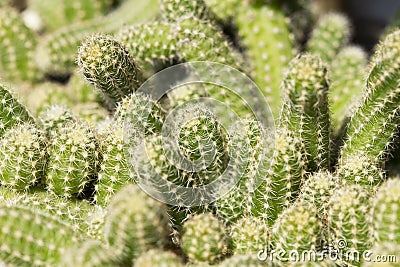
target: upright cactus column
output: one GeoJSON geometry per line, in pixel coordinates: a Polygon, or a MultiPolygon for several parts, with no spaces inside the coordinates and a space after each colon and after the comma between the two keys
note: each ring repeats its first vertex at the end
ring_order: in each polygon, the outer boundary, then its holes
{"type": "Polygon", "coordinates": [[[21,207],[15,206],[6,207],[2,206],[0,209],[0,222],[2,226],[0,230],[0,238],[2,241],[2,245],[0,249],[0,256],[1,260],[9,264],[25,267],[36,266],[59,266],[62,258],[65,252],[69,247],[76,246],[79,240],[77,236],[69,225],[61,221],[56,217],[21,207]]]}
{"type": "Polygon", "coordinates": [[[6,130],[12,127],[17,124],[20,124],[25,122],[29,122],[34,123],[35,121],[34,119],[28,111],[18,100],[13,94],[11,90],[6,86],[0,82],[0,136],[3,135],[6,130]]]}
{"type": "Polygon", "coordinates": [[[327,220],[330,231],[330,241],[334,244],[334,248],[339,252],[340,259],[350,264],[359,265],[361,260],[362,252],[371,248],[373,235],[372,234],[372,217],[370,212],[371,210],[371,195],[362,186],[356,185],[349,186],[346,186],[336,191],[331,198],[328,204],[328,215],[327,220]],[[359,252],[360,258],[356,257],[359,252]]]}
{"type": "Polygon", "coordinates": [[[100,35],[94,35],[83,42],[78,51],[78,64],[85,78],[99,90],[102,92],[106,103],[112,107],[124,97],[136,91],[140,86],[143,81],[141,72],[138,68],[134,59],[129,53],[124,46],[112,37],[98,34],[100,35]]]}
{"type": "Polygon", "coordinates": [[[47,155],[46,150],[47,141],[45,132],[39,129],[35,125],[28,123],[17,125],[12,128],[7,130],[0,141],[0,181],[3,186],[6,186],[16,190],[25,191],[30,187],[43,181],[45,173],[47,155]]]}
{"type": "Polygon", "coordinates": [[[321,169],[329,170],[330,166],[330,147],[331,143],[330,136],[330,118],[328,102],[328,92],[329,86],[326,66],[319,57],[310,55],[304,55],[292,60],[283,81],[284,98],[280,123],[290,129],[293,133],[298,134],[306,150],[308,162],[306,166],[309,171],[315,171],[321,169]]]}
{"type": "Polygon", "coordinates": [[[196,263],[212,263],[223,257],[224,253],[226,253],[228,241],[226,231],[221,222],[210,213],[206,213],[202,214],[196,215],[187,220],[183,226],[182,248],[185,253],[191,262],[196,263]]]}
{"type": "Polygon", "coordinates": [[[307,44],[307,48],[310,53],[320,56],[324,62],[329,63],[333,61],[334,57],[338,54],[339,50],[347,44],[349,40],[350,34],[350,24],[348,20],[344,15],[337,13],[330,13],[321,17],[313,31],[309,40],[307,44]]]}
{"type": "Polygon", "coordinates": [[[0,23],[1,27],[0,34],[0,49],[2,52],[0,56],[0,76],[12,81],[19,81],[36,82],[42,78],[41,73],[35,63],[34,57],[34,53],[37,42],[37,37],[24,23],[19,13],[14,9],[7,7],[2,7],[0,11],[0,23]]]}
{"type": "Polygon", "coordinates": [[[170,233],[168,225],[168,218],[164,206],[148,196],[136,185],[128,185],[115,196],[108,207],[108,212],[106,219],[104,230],[105,241],[115,253],[119,262],[125,264],[129,265],[133,259],[138,257],[141,254],[153,248],[160,247],[168,243],[167,238],[170,233]]]}
{"type": "Polygon", "coordinates": [[[386,37],[380,44],[371,61],[369,72],[361,103],[356,107],[349,123],[345,138],[345,142],[341,152],[340,164],[345,164],[356,157],[365,156],[371,160],[380,163],[389,155],[393,140],[396,135],[399,122],[399,115],[400,91],[399,87],[400,69],[400,31],[395,31],[386,37]]]}
{"type": "Polygon", "coordinates": [[[283,70],[294,55],[291,38],[288,27],[288,20],[281,11],[271,6],[252,7],[241,4],[238,9],[238,13],[234,21],[236,22],[242,42],[246,49],[246,52],[252,64],[254,72],[252,75],[255,81],[262,91],[271,107],[274,116],[278,118],[281,105],[281,98],[280,85],[283,75],[283,70]]]}
{"type": "Polygon", "coordinates": [[[373,201],[372,215],[373,217],[373,224],[375,240],[380,243],[388,242],[400,244],[400,227],[399,223],[400,213],[400,182],[398,177],[387,180],[381,187],[380,187],[373,201]]]}
{"type": "Polygon", "coordinates": [[[96,173],[99,158],[97,148],[97,143],[93,131],[84,123],[78,121],[76,122],[68,122],[60,127],[51,138],[48,150],[49,157],[48,164],[48,168],[45,182],[48,190],[58,195],[69,197],[76,194],[81,194],[96,173]]]}

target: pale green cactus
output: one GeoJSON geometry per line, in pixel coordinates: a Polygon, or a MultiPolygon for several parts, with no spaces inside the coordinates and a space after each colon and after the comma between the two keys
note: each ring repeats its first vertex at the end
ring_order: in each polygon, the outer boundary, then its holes
{"type": "Polygon", "coordinates": [[[22,18],[15,9],[12,8],[2,7],[0,11],[0,49],[2,52],[0,58],[0,76],[9,80],[17,82],[21,81],[36,82],[42,79],[42,75],[37,66],[34,59],[34,53],[37,42],[37,35],[25,25],[22,18]]]}
{"type": "Polygon", "coordinates": [[[373,205],[372,212],[373,220],[374,236],[376,241],[380,243],[385,242],[390,242],[400,244],[400,227],[398,223],[399,218],[400,214],[400,209],[399,207],[400,203],[399,198],[400,200],[400,183],[398,177],[387,180],[380,188],[379,188],[373,201],[373,205]]]}
{"type": "Polygon", "coordinates": [[[231,226],[230,230],[231,244],[232,249],[234,254],[257,254],[259,251],[270,247],[270,230],[266,222],[259,218],[253,217],[244,217],[231,226]]]}
{"type": "Polygon", "coordinates": [[[254,72],[252,75],[256,83],[260,88],[272,109],[273,114],[278,117],[281,106],[281,94],[279,89],[283,74],[284,69],[294,54],[292,42],[288,27],[288,20],[281,11],[271,6],[266,6],[256,7],[244,5],[238,9],[238,13],[235,17],[235,21],[239,31],[239,35],[246,49],[246,52],[251,62],[254,72]],[[268,35],[268,40],[264,39],[268,35]]]}
{"type": "Polygon", "coordinates": [[[2,136],[7,129],[11,128],[15,125],[27,122],[35,123],[35,120],[27,109],[20,102],[14,95],[13,91],[8,87],[0,82],[0,136],[2,136]]]}
{"type": "Polygon", "coordinates": [[[29,122],[24,124],[17,125],[12,128],[7,130],[0,141],[0,181],[3,186],[6,186],[19,191],[27,191],[32,185],[43,183],[45,172],[47,156],[46,150],[47,140],[45,132],[29,122]]]}
{"type": "Polygon", "coordinates": [[[114,252],[118,260],[122,264],[131,264],[132,260],[148,250],[166,245],[168,242],[168,235],[170,234],[169,223],[165,208],[161,203],[149,197],[136,185],[129,185],[116,194],[108,207],[108,212],[105,219],[104,231],[104,235],[106,243],[114,252]]]}
{"type": "Polygon", "coordinates": [[[328,63],[332,62],[335,56],[339,53],[340,49],[346,45],[349,41],[350,36],[351,32],[350,27],[350,23],[347,17],[342,14],[336,13],[328,13],[320,18],[315,27],[307,44],[308,51],[312,53],[321,57],[321,59],[328,63]]]}
{"type": "Polygon", "coordinates": [[[303,55],[292,60],[287,71],[284,76],[282,84],[284,96],[280,124],[285,126],[294,133],[298,134],[307,153],[307,170],[312,172],[321,169],[330,170],[330,153],[331,149],[330,126],[330,115],[328,103],[328,94],[329,84],[326,66],[319,57],[311,55],[303,55]]]}
{"type": "Polygon", "coordinates": [[[112,37],[105,35],[97,34],[86,39],[79,48],[77,61],[81,71],[87,80],[97,88],[102,94],[107,105],[112,108],[126,96],[136,91],[143,82],[142,74],[134,59],[123,45],[112,37]]]}
{"type": "Polygon", "coordinates": [[[201,214],[195,215],[186,221],[183,226],[183,233],[181,245],[184,252],[191,262],[196,263],[211,263],[215,262],[226,254],[228,246],[227,232],[222,223],[210,213],[201,214]]]}
{"type": "Polygon", "coordinates": [[[78,245],[79,237],[69,225],[60,221],[57,217],[51,216],[41,212],[33,211],[28,208],[16,206],[8,206],[10,207],[0,206],[0,220],[2,226],[0,230],[0,237],[2,241],[2,245],[0,251],[0,257],[4,262],[21,266],[59,266],[61,260],[65,252],[69,247],[78,245]]]}
{"type": "Polygon", "coordinates": [[[45,182],[47,189],[51,192],[58,195],[69,197],[73,195],[82,194],[93,178],[97,170],[99,157],[97,147],[98,145],[92,129],[84,123],[79,121],[72,121],[66,123],[59,127],[51,137],[48,149],[48,167],[45,182]]]}

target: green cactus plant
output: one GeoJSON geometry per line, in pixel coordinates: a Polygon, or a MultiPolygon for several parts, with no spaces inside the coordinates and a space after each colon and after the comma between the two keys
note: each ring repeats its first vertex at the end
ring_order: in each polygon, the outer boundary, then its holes
{"type": "Polygon", "coordinates": [[[101,158],[98,174],[97,173],[98,178],[95,187],[95,194],[94,199],[97,204],[105,207],[110,203],[112,196],[127,184],[135,182],[135,175],[134,170],[132,170],[127,161],[124,149],[123,130],[123,125],[115,120],[110,120],[103,130],[98,133],[99,143],[99,151],[101,158]]]}
{"type": "Polygon", "coordinates": [[[77,245],[79,238],[68,224],[60,221],[57,217],[51,216],[41,212],[33,211],[28,208],[16,206],[5,207],[1,205],[0,210],[1,229],[0,232],[2,242],[2,246],[0,250],[0,258],[7,263],[19,266],[57,266],[59,265],[64,253],[69,247],[77,245]]]}
{"type": "Polygon", "coordinates": [[[0,142],[0,180],[2,185],[21,191],[26,191],[32,186],[43,182],[45,171],[47,155],[46,151],[47,141],[45,132],[39,129],[34,125],[30,123],[24,123],[7,130],[0,142]]]}
{"type": "Polygon", "coordinates": [[[47,189],[54,194],[69,197],[73,195],[82,194],[93,178],[97,170],[99,157],[97,147],[98,145],[92,129],[84,123],[79,121],[71,121],[64,124],[56,130],[50,141],[48,148],[48,167],[45,182],[47,189]]]}
{"type": "Polygon", "coordinates": [[[278,117],[281,106],[281,94],[279,89],[283,74],[284,69],[294,54],[292,42],[288,26],[288,20],[282,12],[272,6],[263,6],[259,7],[245,6],[238,9],[238,13],[235,17],[235,21],[239,31],[239,35],[244,45],[247,50],[247,54],[252,64],[254,73],[252,73],[254,80],[260,88],[267,100],[271,108],[274,115],[278,117]],[[268,36],[268,41],[265,40],[265,36],[268,36]]]}
{"type": "Polygon", "coordinates": [[[78,51],[78,65],[85,78],[100,91],[101,91],[105,101],[110,107],[114,107],[116,103],[121,101],[124,97],[136,91],[140,86],[143,81],[142,75],[136,64],[134,59],[124,47],[122,44],[110,36],[102,35],[94,35],[84,41],[78,51]]]}
{"type": "Polygon", "coordinates": [[[63,256],[61,266],[66,267],[70,266],[93,267],[97,267],[118,266],[118,262],[112,252],[99,241],[95,240],[89,240],[70,248],[67,250],[63,256]]]}
{"type": "Polygon", "coordinates": [[[399,244],[400,242],[400,228],[398,222],[398,218],[400,214],[399,203],[399,196],[400,184],[398,179],[394,178],[388,180],[379,188],[373,201],[373,205],[372,212],[373,220],[374,236],[376,241],[381,243],[384,242],[391,242],[399,244]]]}
{"type": "Polygon", "coordinates": [[[35,123],[35,120],[27,109],[20,102],[14,95],[15,93],[8,87],[0,82],[0,136],[2,136],[6,130],[13,127],[14,125],[23,123],[27,122],[35,123]]]}
{"type": "Polygon", "coordinates": [[[397,132],[398,116],[399,91],[397,78],[399,75],[398,60],[400,36],[400,31],[394,31],[383,40],[371,60],[371,65],[367,77],[366,85],[361,102],[355,109],[348,126],[345,136],[345,142],[341,152],[339,163],[344,164],[349,157],[363,155],[378,163],[382,163],[388,155],[393,142],[393,139],[397,132]]]}
{"type": "Polygon", "coordinates": [[[0,58],[0,76],[9,80],[17,82],[17,81],[36,82],[42,79],[42,75],[37,66],[34,59],[34,53],[37,42],[37,36],[24,23],[21,16],[15,9],[4,7],[0,11],[0,23],[1,27],[0,36],[0,49],[2,51],[0,58]]]}
{"type": "Polygon", "coordinates": [[[320,56],[323,61],[327,63],[331,63],[336,55],[339,53],[340,49],[348,44],[351,32],[350,27],[350,23],[347,17],[342,14],[338,13],[328,13],[320,18],[312,32],[307,44],[307,50],[311,53],[320,56]]]}
{"type": "Polygon", "coordinates": [[[121,264],[131,264],[132,259],[136,258],[141,254],[153,248],[160,247],[168,243],[168,235],[170,234],[168,217],[164,206],[160,203],[146,195],[137,185],[127,185],[125,188],[116,194],[108,207],[108,212],[105,219],[104,232],[105,241],[108,246],[115,251],[116,257],[121,264]]]}
{"type": "Polygon", "coordinates": [[[289,65],[289,68],[283,79],[283,83],[284,97],[280,123],[284,125],[294,133],[298,133],[307,154],[307,170],[311,172],[320,169],[330,169],[330,153],[331,149],[330,126],[330,115],[328,103],[328,95],[329,83],[327,75],[327,67],[319,57],[311,55],[303,55],[292,60],[289,65]]]}
{"type": "Polygon", "coordinates": [[[255,254],[264,249],[269,248],[270,244],[270,230],[266,222],[259,218],[253,217],[244,217],[231,226],[230,230],[231,244],[232,249],[234,254],[248,254],[252,253],[255,254]]]}
{"type": "Polygon", "coordinates": [[[228,242],[226,230],[220,221],[210,213],[201,214],[195,215],[187,220],[183,225],[182,248],[184,252],[191,262],[196,263],[212,263],[223,257],[227,250],[228,242]]]}
{"type": "Polygon", "coordinates": [[[340,259],[349,264],[356,265],[360,265],[361,258],[357,258],[357,253],[361,253],[371,248],[373,239],[371,208],[371,195],[366,189],[359,185],[349,185],[343,187],[336,191],[330,199],[328,205],[327,220],[328,226],[330,230],[329,235],[329,240],[337,251],[340,259]]]}

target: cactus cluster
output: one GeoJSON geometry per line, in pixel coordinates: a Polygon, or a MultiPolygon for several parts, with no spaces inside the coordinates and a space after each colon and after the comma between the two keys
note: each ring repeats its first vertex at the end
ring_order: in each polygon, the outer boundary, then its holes
{"type": "Polygon", "coordinates": [[[351,44],[351,21],[341,14],[332,12],[317,16],[311,1],[273,0],[269,1],[163,0],[47,0],[27,0],[24,8],[16,9],[16,0],[0,2],[0,224],[0,265],[11,266],[172,266],[375,266],[376,255],[387,256],[393,266],[400,265],[400,175],[388,173],[387,162],[397,152],[400,122],[400,29],[393,27],[383,37],[371,58],[359,47],[351,44]],[[298,257],[304,254],[324,254],[305,261],[298,257]],[[300,30],[311,22],[316,22],[308,34],[300,30]]]}

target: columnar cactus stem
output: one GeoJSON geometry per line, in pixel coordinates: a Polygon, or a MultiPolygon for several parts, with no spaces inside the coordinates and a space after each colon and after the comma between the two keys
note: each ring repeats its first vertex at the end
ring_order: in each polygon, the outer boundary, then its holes
{"type": "Polygon", "coordinates": [[[285,208],[289,206],[299,192],[299,188],[301,183],[304,178],[306,161],[305,154],[302,142],[297,135],[286,129],[282,128],[277,131],[275,139],[275,151],[272,160],[272,164],[268,172],[263,178],[260,184],[252,195],[252,212],[255,216],[264,218],[268,223],[271,227],[278,216],[285,208]]]}
{"type": "Polygon", "coordinates": [[[250,6],[248,7],[244,6],[238,9],[238,14],[235,20],[239,30],[239,34],[243,43],[247,50],[247,54],[253,66],[254,72],[252,75],[255,81],[265,96],[270,105],[274,115],[278,117],[281,104],[280,84],[283,76],[283,70],[294,55],[291,39],[287,23],[289,23],[283,13],[273,7],[268,6],[254,7],[250,6]],[[264,39],[268,35],[268,41],[264,39]]]}
{"type": "Polygon", "coordinates": [[[93,131],[84,123],[78,121],[76,122],[69,122],[59,128],[51,138],[48,150],[49,157],[48,164],[48,168],[46,178],[46,185],[48,190],[58,195],[69,197],[75,194],[81,194],[89,183],[96,172],[99,158],[97,148],[97,143],[93,131]]]}
{"type": "Polygon", "coordinates": [[[307,44],[308,51],[314,54],[319,56],[327,63],[332,62],[334,58],[342,47],[344,47],[348,43],[350,35],[350,23],[347,18],[343,15],[338,13],[330,13],[321,17],[313,31],[309,40],[307,44]]]}
{"type": "Polygon", "coordinates": [[[104,234],[106,242],[115,253],[119,262],[129,265],[133,259],[150,249],[162,246],[167,243],[167,238],[170,233],[168,223],[168,219],[165,208],[162,204],[149,197],[138,187],[134,185],[129,185],[117,193],[108,207],[108,211],[104,228],[104,234]]]}
{"type": "Polygon", "coordinates": [[[397,178],[390,179],[383,184],[379,189],[373,201],[372,215],[373,217],[373,224],[375,240],[380,243],[385,242],[390,242],[400,244],[400,227],[399,223],[400,215],[400,182],[397,176],[397,178]]]}
{"type": "Polygon", "coordinates": [[[161,8],[163,16],[165,20],[173,22],[187,18],[191,18],[195,17],[201,19],[210,19],[210,14],[207,6],[203,0],[194,0],[196,1],[188,0],[161,0],[161,8]]]}
{"type": "Polygon", "coordinates": [[[187,220],[183,225],[182,248],[185,253],[191,262],[196,263],[213,263],[222,257],[226,253],[228,242],[226,230],[220,221],[210,213],[201,214],[195,215],[187,220]]]}
{"type": "Polygon", "coordinates": [[[0,220],[2,226],[0,230],[0,238],[2,241],[2,245],[0,249],[0,258],[7,263],[14,264],[21,266],[59,266],[62,257],[68,247],[76,245],[79,239],[70,226],[55,217],[26,208],[15,206],[6,207],[2,206],[0,209],[0,220]]]}
{"type": "Polygon", "coordinates": [[[231,227],[230,232],[231,241],[232,245],[232,249],[235,254],[248,254],[252,253],[256,254],[261,250],[268,248],[270,245],[270,230],[267,225],[262,219],[254,217],[244,217],[237,222],[231,227]]]}
{"type": "Polygon", "coordinates": [[[2,185],[17,190],[23,191],[36,184],[43,182],[47,156],[46,149],[46,145],[47,141],[45,132],[37,128],[36,126],[29,123],[17,125],[6,131],[3,137],[0,141],[0,180],[2,185]]]}
{"type": "Polygon", "coordinates": [[[371,195],[361,185],[349,185],[351,186],[346,186],[336,191],[331,198],[328,204],[328,215],[327,220],[330,231],[330,239],[342,260],[350,264],[359,265],[361,259],[352,258],[354,252],[356,251],[362,255],[365,250],[370,249],[372,242],[372,217],[370,212],[371,210],[371,195]]]}
{"type": "Polygon", "coordinates": [[[7,129],[12,128],[14,125],[26,122],[36,123],[34,119],[29,112],[13,95],[12,91],[8,87],[1,83],[0,84],[0,136],[2,136],[7,129]]]}
{"type": "Polygon", "coordinates": [[[373,58],[368,75],[362,101],[356,108],[349,123],[345,138],[345,143],[341,151],[341,158],[339,162],[343,164],[351,158],[363,155],[370,158],[373,161],[382,162],[390,152],[393,140],[396,135],[399,122],[399,115],[400,91],[399,87],[400,69],[400,31],[396,31],[385,37],[379,46],[373,58]]]}
{"type": "Polygon", "coordinates": [[[336,135],[344,127],[351,114],[353,103],[357,101],[360,98],[363,87],[364,78],[366,74],[367,66],[367,56],[365,51],[358,47],[354,46],[349,46],[343,48],[337,55],[330,65],[331,72],[330,98],[330,105],[332,125],[336,135]]]}
{"type": "Polygon", "coordinates": [[[134,183],[134,174],[127,162],[124,149],[123,130],[123,125],[115,120],[110,120],[105,128],[99,134],[99,150],[101,157],[97,182],[95,186],[95,200],[97,204],[106,207],[112,199],[110,198],[124,186],[129,183],[134,183]]]}
{"type": "Polygon", "coordinates": [[[284,98],[280,123],[295,133],[299,135],[306,149],[308,162],[306,167],[310,171],[315,171],[319,169],[330,169],[330,119],[328,101],[328,94],[329,84],[327,76],[327,69],[324,63],[317,56],[309,55],[304,55],[292,60],[288,70],[284,77],[283,82],[284,98]]]}
{"type": "Polygon", "coordinates": [[[45,110],[39,114],[40,121],[43,127],[47,132],[48,136],[54,135],[58,129],[62,128],[63,126],[69,122],[75,122],[78,120],[77,119],[70,109],[64,106],[56,105],[52,105],[45,110]]]}
{"type": "Polygon", "coordinates": [[[136,64],[134,59],[125,48],[122,44],[110,36],[98,34],[86,39],[80,47],[78,51],[78,64],[81,71],[87,80],[97,88],[103,95],[106,103],[112,107],[124,97],[136,91],[140,86],[143,81],[142,75],[136,64]]]}
{"type": "Polygon", "coordinates": [[[15,9],[4,7],[0,9],[0,23],[1,27],[0,32],[0,49],[2,52],[0,58],[0,75],[11,81],[21,81],[36,82],[42,78],[41,75],[42,75],[34,61],[34,53],[37,42],[37,36],[28,28],[27,28],[22,19],[15,9]]]}
{"type": "Polygon", "coordinates": [[[272,228],[272,241],[274,248],[278,251],[282,250],[286,252],[284,257],[288,257],[292,251],[296,251],[299,253],[306,251],[316,251],[322,240],[320,240],[323,226],[322,221],[318,218],[317,209],[312,205],[310,205],[306,202],[299,201],[294,204],[284,211],[280,215],[272,228]]]}

